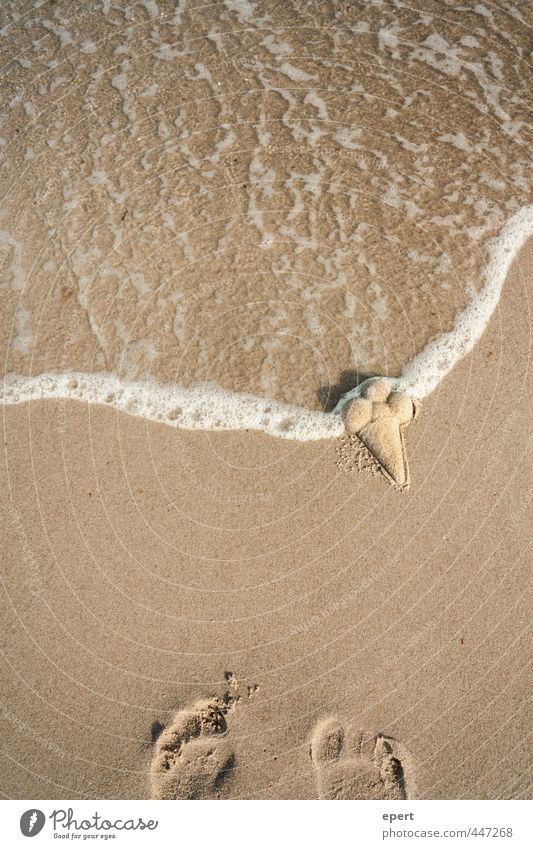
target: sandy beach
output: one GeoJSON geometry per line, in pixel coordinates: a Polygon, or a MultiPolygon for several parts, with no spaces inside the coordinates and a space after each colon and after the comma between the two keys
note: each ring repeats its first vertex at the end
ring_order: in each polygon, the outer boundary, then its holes
{"type": "Polygon", "coordinates": [[[368,472],[342,473],[335,464],[335,440],[291,443],[256,432],[191,432],[79,402],[44,401],[3,407],[2,519],[7,538],[2,557],[2,796],[10,798],[146,798],[166,791],[158,776],[162,734],[182,733],[181,763],[172,766],[176,792],[219,798],[318,798],[366,787],[352,780],[378,738],[401,765],[403,795],[412,798],[528,798],[531,780],[527,738],[531,717],[528,696],[530,684],[531,356],[530,286],[533,249],[531,240],[512,267],[501,301],[482,340],[427,400],[418,420],[405,431],[413,485],[403,494],[368,472]],[[216,715],[220,725],[210,729],[197,718],[216,715]]]}
{"type": "Polygon", "coordinates": [[[3,431],[0,494],[1,528],[0,793],[6,800],[315,799],[525,799],[531,796],[531,523],[533,502],[531,281],[533,269],[531,2],[485,3],[474,0],[317,0],[93,0],[4,0],[0,6],[1,101],[0,110],[0,409],[3,431]]]}

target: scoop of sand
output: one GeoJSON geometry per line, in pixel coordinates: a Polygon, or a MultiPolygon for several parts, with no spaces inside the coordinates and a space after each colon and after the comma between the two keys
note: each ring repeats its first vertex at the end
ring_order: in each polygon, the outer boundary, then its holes
{"type": "Polygon", "coordinates": [[[343,415],[347,434],[340,451],[341,465],[347,468],[369,466],[383,475],[392,485],[401,490],[407,489],[411,485],[404,440],[404,429],[418,415],[419,403],[403,392],[393,391],[390,382],[382,378],[374,378],[365,382],[359,396],[351,400],[344,408],[343,415]]]}

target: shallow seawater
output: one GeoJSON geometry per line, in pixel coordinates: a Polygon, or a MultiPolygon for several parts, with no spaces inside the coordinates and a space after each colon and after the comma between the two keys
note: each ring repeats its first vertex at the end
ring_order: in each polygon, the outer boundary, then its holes
{"type": "Polygon", "coordinates": [[[362,374],[398,375],[433,336],[447,330],[482,286],[489,242],[531,198],[531,25],[531,3],[432,2],[257,2],[234,0],[206,5],[172,0],[22,3],[2,3],[2,50],[4,73],[1,136],[0,262],[3,310],[0,327],[4,373],[105,372],[130,380],[191,385],[204,383],[317,410],[330,407],[362,374]]]}

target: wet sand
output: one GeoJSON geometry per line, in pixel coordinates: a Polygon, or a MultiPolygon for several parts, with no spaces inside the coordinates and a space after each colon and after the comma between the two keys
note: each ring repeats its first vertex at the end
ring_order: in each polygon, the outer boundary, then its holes
{"type": "Polygon", "coordinates": [[[530,4],[519,0],[508,6],[417,0],[407,4],[291,0],[176,4],[173,0],[99,3],[59,0],[46,6],[5,0],[0,9],[5,92],[0,140],[0,292],[4,306],[0,320],[0,352],[3,373],[38,374],[49,371],[113,372],[124,378],[190,385],[210,380],[225,388],[319,410],[336,392],[340,372],[364,372],[397,376],[433,335],[450,330],[455,316],[481,287],[487,243],[519,209],[531,201],[531,129],[530,4]]]}

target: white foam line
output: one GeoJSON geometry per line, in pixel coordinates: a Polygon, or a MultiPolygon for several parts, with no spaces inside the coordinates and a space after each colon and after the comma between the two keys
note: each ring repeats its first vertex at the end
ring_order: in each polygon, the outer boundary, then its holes
{"type": "MultiPolygon", "coordinates": [[[[430,395],[459,361],[472,350],[483,334],[499,302],[503,286],[512,263],[528,238],[533,236],[533,204],[522,208],[509,219],[499,234],[488,242],[489,259],[483,275],[483,284],[480,290],[461,312],[456,315],[452,330],[442,334],[429,341],[425,348],[412,359],[399,378],[391,380],[393,387],[406,392],[413,397],[421,399],[430,395]]],[[[343,395],[334,411],[339,413],[348,401],[360,393],[361,386],[343,395]]]]}
{"type": "Polygon", "coordinates": [[[43,399],[76,400],[92,404],[100,404],[133,415],[175,427],[194,430],[229,430],[250,429],[262,431],[274,436],[297,441],[328,439],[340,436],[344,429],[341,417],[240,393],[235,393],[210,385],[185,388],[171,384],[160,384],[154,381],[133,382],[108,373],[66,373],[46,373],[34,376],[7,375],[0,386],[0,404],[8,405],[43,399]]]}
{"type": "Polygon", "coordinates": [[[430,394],[457,363],[461,359],[472,350],[483,334],[499,302],[503,286],[512,263],[528,238],[533,235],[533,204],[521,209],[509,219],[498,236],[488,242],[489,261],[483,275],[483,285],[479,292],[465,308],[456,316],[452,330],[431,340],[421,352],[417,354],[403,372],[399,382],[401,388],[415,397],[422,398],[430,394]]]}
{"type": "MultiPolygon", "coordinates": [[[[195,430],[227,430],[254,429],[289,440],[304,441],[329,439],[340,436],[344,429],[340,413],[347,401],[360,394],[362,385],[343,395],[333,413],[318,412],[242,393],[235,393],[209,384],[186,389],[174,384],[159,384],[155,381],[133,382],[108,373],[67,373],[48,373],[32,376],[6,375],[0,391],[0,405],[7,405],[42,399],[70,399],[110,407],[130,414],[176,427],[195,430]]],[[[392,387],[408,392],[412,397],[423,398],[432,392],[462,357],[469,353],[482,335],[500,299],[502,288],[511,264],[527,239],[533,234],[533,204],[523,208],[510,218],[499,235],[488,243],[489,260],[483,276],[483,287],[467,306],[456,316],[452,330],[433,339],[405,368],[400,378],[391,379],[392,387]]]]}

